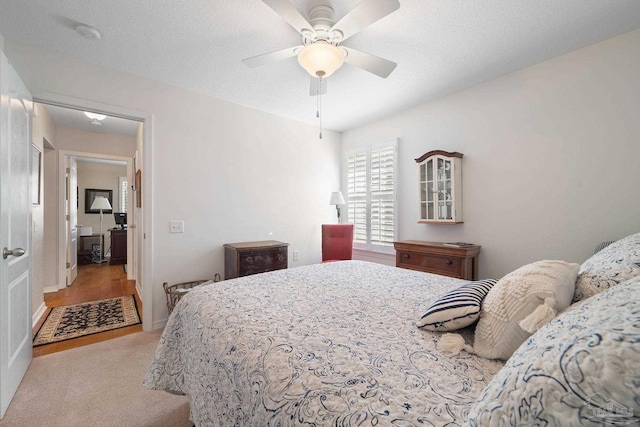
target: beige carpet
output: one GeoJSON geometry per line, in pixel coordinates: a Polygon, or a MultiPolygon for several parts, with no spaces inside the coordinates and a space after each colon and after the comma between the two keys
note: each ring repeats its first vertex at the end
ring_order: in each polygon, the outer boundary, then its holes
{"type": "Polygon", "coordinates": [[[187,398],[158,391],[146,390],[141,384],[162,331],[137,333],[95,344],[34,358],[5,416],[0,422],[0,426],[33,426],[64,427],[83,426],[180,427],[194,425],[188,420],[189,410],[187,398]]]}

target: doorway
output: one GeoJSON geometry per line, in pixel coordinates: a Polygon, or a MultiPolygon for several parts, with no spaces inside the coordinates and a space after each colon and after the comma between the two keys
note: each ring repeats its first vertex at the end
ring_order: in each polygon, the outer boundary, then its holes
{"type": "Polygon", "coordinates": [[[131,184],[133,180],[133,158],[125,157],[118,159],[114,156],[107,158],[99,155],[91,156],[85,155],[79,156],[64,150],[66,169],[66,209],[65,228],[67,237],[66,254],[66,267],[67,273],[66,286],[71,286],[74,282],[78,268],[83,265],[99,262],[108,262],[112,264],[122,264],[128,279],[135,280],[135,264],[134,255],[137,244],[133,231],[136,227],[135,216],[132,210],[135,193],[131,184]],[[99,211],[92,206],[97,196],[104,196],[108,204],[108,211],[99,211]],[[99,252],[96,257],[96,244],[99,252]]]}
{"type": "MultiPolygon", "coordinates": [[[[143,164],[145,148],[150,145],[150,136],[144,128],[151,118],[138,113],[125,119],[121,109],[112,107],[91,105],[88,112],[105,116],[104,124],[96,125],[93,118],[86,117],[85,129],[74,124],[69,117],[55,117],[51,110],[63,110],[69,113],[83,114],[87,110],[57,101],[37,99],[38,103],[44,107],[57,129],[54,140],[49,142],[54,149],[49,164],[45,163],[45,169],[49,168],[53,173],[45,174],[45,192],[47,188],[47,176],[55,176],[49,183],[49,188],[55,187],[51,198],[56,199],[49,207],[48,216],[57,218],[54,223],[44,223],[45,227],[54,227],[58,238],[56,242],[49,241],[57,255],[52,271],[51,265],[45,266],[47,276],[56,278],[39,292],[46,293],[65,291],[75,282],[71,269],[80,267],[77,262],[78,256],[71,251],[78,248],[81,230],[75,226],[85,226],[106,238],[104,249],[107,261],[110,256],[110,229],[115,227],[113,214],[104,215],[104,228],[92,223],[82,224],[89,216],[72,221],[70,205],[74,205],[78,213],[84,213],[84,190],[89,187],[113,187],[115,209],[119,212],[125,211],[129,215],[126,241],[125,262],[115,267],[107,263],[89,267],[104,267],[100,269],[92,268],[92,276],[102,275],[112,281],[133,282],[133,292],[142,304],[144,267],[142,233],[143,212],[135,203],[134,181],[135,173],[143,164]],[[110,165],[120,164],[126,172],[117,174],[110,185],[81,184],[71,185],[69,177],[69,165],[75,161],[79,164],[110,165]],[[134,130],[130,136],[131,146],[128,152],[119,152],[106,140],[108,132],[102,131],[112,118],[132,122],[134,130]],[[90,142],[78,143],[92,132],[98,136],[98,146],[92,146],[90,142]],[[109,110],[113,108],[119,115],[110,117],[109,110]],[[122,195],[122,188],[132,190],[122,195]]],[[[141,313],[145,329],[151,329],[151,321],[141,313]]],[[[122,144],[123,136],[117,136],[115,145],[122,144]]],[[[86,282],[81,275],[77,278],[86,282]]]]}

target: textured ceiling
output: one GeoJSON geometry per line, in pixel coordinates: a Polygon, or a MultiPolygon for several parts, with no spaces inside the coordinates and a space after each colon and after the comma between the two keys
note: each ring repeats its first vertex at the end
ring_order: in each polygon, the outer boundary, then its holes
{"type": "MultiPolygon", "coordinates": [[[[315,98],[309,96],[309,77],[293,58],[251,69],[242,64],[241,59],[301,44],[299,34],[260,0],[184,0],[180,1],[82,0],[0,0],[0,32],[6,39],[37,46],[92,62],[300,121],[315,124],[315,98]],[[73,29],[78,22],[94,26],[102,32],[102,40],[92,41],[80,37],[73,29]]],[[[326,128],[343,131],[404,109],[494,78],[640,27],[640,0],[400,0],[401,8],[348,39],[345,45],[397,62],[398,66],[386,80],[346,64],[328,79],[328,93],[323,99],[323,123],[326,128]]],[[[311,6],[322,3],[332,5],[338,19],[358,4],[360,0],[290,0],[306,17],[311,6]]]]}

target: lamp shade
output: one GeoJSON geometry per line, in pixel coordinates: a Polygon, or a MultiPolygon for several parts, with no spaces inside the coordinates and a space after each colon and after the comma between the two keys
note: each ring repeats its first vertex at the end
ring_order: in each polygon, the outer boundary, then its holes
{"type": "Polygon", "coordinates": [[[329,76],[334,73],[337,69],[341,67],[344,61],[344,56],[341,50],[337,47],[324,41],[320,40],[312,44],[305,46],[298,55],[298,62],[311,76],[324,78],[329,76]]]}
{"type": "Polygon", "coordinates": [[[340,192],[332,192],[331,195],[329,205],[342,205],[346,203],[342,193],[340,192]]]}
{"type": "Polygon", "coordinates": [[[110,210],[113,208],[112,207],[109,202],[108,199],[102,196],[97,196],[94,200],[91,206],[92,211],[93,210],[110,210]]]}

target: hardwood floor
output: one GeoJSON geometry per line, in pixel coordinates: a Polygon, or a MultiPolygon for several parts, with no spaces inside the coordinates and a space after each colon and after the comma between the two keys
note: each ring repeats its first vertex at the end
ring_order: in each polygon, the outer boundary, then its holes
{"type": "MultiPolygon", "coordinates": [[[[127,279],[123,265],[111,265],[104,263],[78,266],[78,276],[72,285],[58,292],[45,294],[44,299],[47,310],[36,324],[33,330],[33,337],[35,335],[46,318],[52,307],[76,304],[134,294],[140,315],[142,318],[142,303],[135,289],[135,281],[127,279]]],[[[33,356],[35,357],[107,340],[129,334],[142,331],[142,324],[131,326],[114,330],[50,344],[39,346],[33,348],[33,356]]]]}

